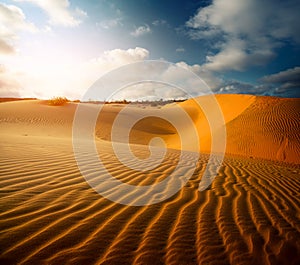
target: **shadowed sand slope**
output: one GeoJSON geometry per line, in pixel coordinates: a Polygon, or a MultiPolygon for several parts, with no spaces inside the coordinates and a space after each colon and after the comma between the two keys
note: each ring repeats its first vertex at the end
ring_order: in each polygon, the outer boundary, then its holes
{"type": "MultiPolygon", "coordinates": [[[[284,99],[264,97],[229,95],[218,95],[217,99],[224,113],[227,135],[227,154],[215,179],[206,191],[199,192],[198,187],[207,164],[208,155],[201,154],[195,166],[190,161],[193,152],[187,152],[180,171],[183,177],[192,172],[192,176],[184,186],[170,198],[158,204],[137,207],[118,204],[107,200],[92,189],[79,171],[72,147],[72,125],[76,104],[54,107],[39,101],[9,102],[0,104],[0,264],[218,264],[300,264],[300,191],[299,138],[299,99],[284,99]]],[[[161,111],[172,116],[174,112],[172,105],[161,109],[129,106],[128,112],[122,113],[123,106],[111,105],[104,108],[95,130],[98,154],[111,175],[125,183],[138,186],[150,185],[163,181],[175,168],[180,158],[179,139],[175,129],[170,123],[153,117],[141,121],[134,126],[130,135],[131,149],[137,157],[147,157],[149,150],[145,144],[154,136],[162,137],[169,148],[162,163],[153,169],[142,173],[122,166],[113,153],[110,133],[114,119],[120,112],[128,123],[137,118],[140,112],[149,114],[161,111]]],[[[209,149],[210,134],[205,116],[194,101],[190,100],[181,104],[193,121],[199,133],[200,141],[206,141],[202,146],[209,149]]],[[[87,154],[86,159],[87,176],[97,182],[96,166],[87,154]]],[[[117,187],[107,185],[107,193],[128,197],[134,195],[121,193],[117,187]]],[[[116,127],[121,135],[126,128],[126,123],[121,123],[116,127]]],[[[121,141],[114,144],[120,150],[125,146],[121,141]]],[[[190,130],[180,123],[181,129],[190,130]]],[[[174,189],[170,184],[165,189],[174,189]]],[[[203,97],[195,100],[207,100],[203,97]]],[[[92,109],[96,105],[87,105],[92,109]]],[[[136,200],[145,194],[139,194],[136,200]]]]}

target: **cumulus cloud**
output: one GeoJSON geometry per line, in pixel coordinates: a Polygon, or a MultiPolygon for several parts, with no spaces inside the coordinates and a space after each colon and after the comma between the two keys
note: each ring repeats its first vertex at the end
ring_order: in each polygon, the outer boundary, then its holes
{"type": "MultiPolygon", "coordinates": [[[[182,61],[175,64],[172,64],[161,61],[149,61],[145,64],[141,65],[131,65],[131,70],[125,69],[124,75],[120,79],[122,82],[128,78],[128,80],[137,79],[137,80],[144,79],[148,81],[133,85],[132,85],[118,92],[114,97],[114,99],[148,100],[171,99],[179,99],[200,96],[198,95],[211,94],[220,84],[221,80],[216,77],[211,75],[211,73],[201,68],[199,64],[190,65],[182,61]]],[[[108,82],[111,87],[118,87],[118,77],[112,77],[108,82]]],[[[128,81],[129,83],[133,81],[128,81]]]]}
{"type": "Polygon", "coordinates": [[[73,10],[70,9],[70,2],[67,0],[14,0],[17,2],[29,2],[38,6],[46,12],[46,13],[49,17],[49,23],[53,25],[60,25],[68,27],[71,27],[79,25],[82,21],[82,18],[86,17],[87,13],[84,11],[78,8],[78,7],[73,10]]]}
{"type": "MultiPolygon", "coordinates": [[[[139,47],[124,50],[122,49],[118,49],[110,50],[106,51],[97,58],[87,61],[78,65],[70,65],[68,73],[63,70],[63,77],[60,79],[65,81],[63,82],[58,82],[54,85],[55,80],[59,80],[59,78],[55,77],[55,72],[52,72],[51,76],[47,76],[46,80],[51,80],[52,84],[48,83],[45,85],[55,87],[60,91],[64,91],[64,94],[72,98],[80,98],[91,85],[98,79],[106,73],[114,69],[127,64],[145,60],[149,57],[149,50],[139,47]],[[72,91],[70,91],[69,87],[73,87],[72,91]]],[[[57,69],[57,73],[59,76],[61,70],[57,69]]],[[[100,91],[100,94],[105,94],[106,91],[100,91]]],[[[51,93],[54,91],[50,89],[51,93]]],[[[49,89],[45,89],[46,91],[49,89]]]]}
{"type": "Polygon", "coordinates": [[[300,67],[293,67],[295,68],[285,70],[278,73],[262,77],[261,80],[262,82],[271,83],[281,83],[279,84],[290,82],[294,82],[300,84],[300,67]]]}
{"type": "MultiPolygon", "coordinates": [[[[89,87],[97,80],[106,73],[112,70],[121,66],[140,61],[146,60],[149,56],[149,50],[139,47],[128,49],[127,50],[119,49],[110,50],[106,51],[98,57],[71,68],[71,72],[65,81],[69,84],[58,84],[62,89],[66,90],[66,93],[70,92],[68,88],[73,86],[73,94],[70,94],[70,97],[76,98],[80,98],[89,87]]],[[[105,94],[106,91],[100,91],[100,94],[105,94]]]]}
{"type": "Polygon", "coordinates": [[[275,94],[286,94],[290,96],[295,96],[299,97],[300,95],[300,67],[293,67],[295,68],[288,69],[284,71],[263,77],[259,80],[266,85],[267,85],[273,90],[275,94]]]}
{"type": "MultiPolygon", "coordinates": [[[[139,47],[130,49],[125,50],[121,49],[108,50],[104,52],[98,57],[88,61],[75,63],[74,62],[62,61],[58,64],[53,60],[49,60],[26,57],[26,61],[21,55],[14,60],[7,68],[0,69],[1,91],[1,96],[17,96],[17,95],[30,97],[49,98],[55,96],[66,96],[72,99],[81,99],[89,87],[97,80],[110,71],[124,65],[149,59],[149,50],[139,47]],[[20,60],[19,65],[17,60],[20,60]]],[[[171,85],[165,84],[150,83],[137,84],[127,88],[116,94],[116,99],[145,99],[152,100],[178,98],[185,98],[191,96],[197,96],[208,92],[208,88],[206,84],[211,88],[217,87],[221,81],[199,65],[189,65],[184,62],[169,65],[157,63],[156,61],[148,61],[143,72],[146,76],[168,81],[171,85]],[[179,69],[184,68],[198,75],[205,83],[193,75],[179,69]],[[175,87],[177,86],[183,88],[187,93],[175,87]]],[[[109,80],[109,86],[99,90],[96,99],[103,100],[108,99],[118,88],[118,78],[126,78],[135,77],[139,71],[133,70],[127,72],[125,68],[124,76],[113,76],[113,80],[109,80]]]]}
{"type": "Polygon", "coordinates": [[[132,36],[137,37],[150,33],[151,33],[151,27],[150,29],[149,25],[145,24],[147,25],[137,27],[135,30],[130,33],[132,36]]]}
{"type": "Polygon", "coordinates": [[[269,61],[269,60],[275,56],[275,54],[273,51],[266,48],[254,48],[250,51],[248,47],[248,42],[244,40],[234,39],[228,41],[220,46],[220,50],[217,54],[211,55],[206,56],[206,62],[205,66],[208,70],[215,71],[221,71],[232,70],[241,71],[245,70],[248,66],[253,65],[263,65],[269,61]]]}
{"type": "MultiPolygon", "coordinates": [[[[72,99],[81,99],[84,94],[93,83],[106,73],[121,66],[128,64],[149,59],[149,50],[139,47],[130,49],[125,50],[121,49],[108,50],[104,52],[98,57],[88,61],[75,63],[73,62],[62,62],[58,65],[55,60],[51,61],[45,61],[43,57],[39,62],[36,58],[19,58],[22,64],[10,64],[8,68],[0,65],[0,96],[23,96],[45,98],[49,98],[53,96],[66,96],[72,99]]],[[[115,95],[115,99],[136,99],[153,100],[179,98],[185,98],[191,96],[197,96],[208,93],[211,91],[217,93],[235,93],[269,95],[282,95],[283,91],[292,91],[291,86],[299,85],[299,66],[273,75],[262,77],[260,85],[254,85],[233,80],[225,81],[209,70],[205,67],[197,64],[190,65],[183,61],[173,64],[167,65],[149,61],[145,66],[145,70],[146,76],[158,77],[162,80],[168,80],[171,85],[152,83],[136,84],[128,87],[115,95]],[[204,83],[192,75],[180,70],[181,67],[194,73],[204,81],[204,83]],[[179,90],[176,86],[183,88],[185,90],[179,90]]],[[[98,92],[101,97],[94,99],[104,100],[114,93],[118,83],[118,78],[124,78],[119,76],[115,76],[109,81],[110,86],[98,92]]],[[[124,77],[130,77],[134,76],[140,71],[133,71],[129,72],[125,70],[124,77]]],[[[287,94],[294,97],[297,89],[293,89],[293,94],[287,94]]]]}
{"type": "MultiPolygon", "coordinates": [[[[198,64],[190,65],[183,61],[173,64],[160,64],[155,61],[149,61],[145,67],[146,76],[155,79],[157,78],[163,82],[168,79],[167,83],[158,83],[146,82],[129,86],[121,90],[116,95],[112,87],[118,87],[118,75],[114,79],[109,81],[110,87],[105,89],[104,98],[97,98],[102,100],[114,94],[113,99],[146,100],[173,99],[180,99],[213,93],[230,94],[247,94],[277,96],[299,97],[299,90],[300,86],[299,75],[299,66],[273,75],[263,77],[258,84],[254,84],[243,82],[236,80],[225,80],[198,64]],[[187,72],[195,73],[194,76],[187,72]],[[182,71],[182,68],[189,71],[182,71]]],[[[129,63],[146,60],[149,55],[149,51],[142,48],[136,48],[127,50],[116,50],[108,51],[94,61],[94,65],[89,63],[89,73],[94,72],[93,78],[89,79],[95,81],[100,77],[100,73],[108,72],[103,69],[111,70],[122,65],[129,63]]],[[[125,75],[130,77],[135,76],[140,70],[129,72],[124,72],[125,75]]]]}
{"type": "MultiPolygon", "coordinates": [[[[204,67],[198,64],[190,65],[183,61],[176,63],[176,66],[178,66],[190,71],[194,73],[203,80],[210,89],[211,91],[216,92],[221,84],[223,83],[223,80],[210,71],[208,70],[204,67]]],[[[195,87],[196,90],[200,88],[195,87]]]]}
{"type": "Polygon", "coordinates": [[[130,63],[147,59],[149,56],[149,51],[146,49],[139,47],[135,47],[137,48],[124,50],[122,49],[117,49],[106,51],[98,58],[92,61],[95,62],[100,66],[105,65],[106,69],[110,70],[116,67],[130,63]]]}
{"type": "Polygon", "coordinates": [[[110,99],[150,100],[169,99],[179,99],[200,96],[198,95],[208,94],[212,92],[211,90],[201,77],[195,74],[196,72],[200,72],[201,70],[199,65],[189,65],[184,62],[173,64],[162,61],[148,61],[142,64],[132,64],[125,68],[121,68],[102,77],[100,82],[96,82],[91,91],[85,97],[85,99],[92,98],[96,98],[97,100],[110,99]]]}
{"type": "Polygon", "coordinates": [[[217,94],[218,93],[227,94],[263,94],[265,93],[265,89],[263,86],[259,87],[251,84],[242,82],[235,80],[231,80],[224,82],[221,86],[216,89],[217,94]]]}
{"type": "Polygon", "coordinates": [[[262,95],[275,96],[296,97],[300,97],[300,67],[296,67],[291,69],[290,69],[274,74],[262,77],[263,78],[259,79],[260,83],[258,84],[253,84],[245,83],[240,81],[234,80],[223,81],[219,86],[214,89],[215,93],[238,94],[247,94],[262,95]]]}
{"type": "Polygon", "coordinates": [[[149,55],[149,51],[143,48],[137,47],[136,48],[124,50],[120,49],[105,51],[100,57],[87,61],[74,63],[73,61],[62,61],[58,65],[56,60],[41,58],[36,58],[16,56],[13,62],[6,66],[0,67],[1,93],[2,96],[13,96],[18,94],[29,97],[49,98],[53,96],[65,96],[76,99],[80,98],[85,91],[99,78],[108,71],[123,65],[147,59],[149,55]]]}
{"type": "Polygon", "coordinates": [[[18,39],[17,33],[21,31],[29,31],[33,32],[37,30],[34,25],[26,20],[26,18],[22,10],[16,6],[12,5],[7,5],[0,2],[0,54],[9,54],[15,52],[14,42],[18,39]]]}
{"type": "Polygon", "coordinates": [[[300,2],[296,0],[279,1],[281,0],[266,0],[262,1],[256,0],[234,0],[230,1],[224,0],[213,0],[211,4],[198,10],[196,14],[186,22],[189,36],[193,39],[207,39],[215,41],[218,44],[213,47],[218,52],[212,51],[212,55],[207,57],[207,62],[205,66],[212,71],[219,71],[234,70],[241,71],[252,65],[262,65],[271,59],[276,55],[275,49],[284,44],[284,39],[290,39],[296,42],[300,43],[300,24],[298,12],[300,8],[300,2]]]}

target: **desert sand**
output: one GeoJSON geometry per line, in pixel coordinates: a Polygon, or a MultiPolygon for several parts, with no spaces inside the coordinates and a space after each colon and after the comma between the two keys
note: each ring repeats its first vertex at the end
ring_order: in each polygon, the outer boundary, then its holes
{"type": "MultiPolygon", "coordinates": [[[[225,158],[215,179],[207,189],[201,192],[197,189],[211,150],[211,132],[204,114],[198,104],[207,100],[206,96],[178,103],[189,115],[198,133],[201,148],[195,151],[193,142],[187,145],[187,151],[201,153],[196,168],[186,185],[177,193],[163,202],[138,207],[119,204],[106,199],[93,190],[79,171],[72,148],[72,125],[77,103],[68,103],[62,106],[49,106],[47,102],[38,100],[16,101],[0,103],[0,190],[1,194],[0,209],[0,264],[300,264],[300,99],[289,99],[243,95],[216,95],[223,113],[227,135],[225,158]]],[[[124,106],[111,104],[103,107],[95,129],[95,139],[100,157],[111,174],[122,181],[134,185],[148,185],[160,182],[175,169],[181,150],[179,135],[172,124],[153,117],[142,120],[133,127],[129,137],[131,149],[136,156],[143,158],[149,155],[148,141],[157,136],[163,138],[168,151],[162,163],[152,171],[141,173],[122,166],[114,154],[111,143],[111,130],[113,122],[124,106]]],[[[172,116],[174,105],[159,108],[130,106],[127,113],[129,121],[141,112],[151,116],[158,112],[165,112],[172,116]]],[[[186,163],[181,167],[183,175],[191,169],[187,152],[186,163]]],[[[117,128],[120,135],[126,128],[121,123],[117,128]]],[[[108,187],[108,192],[119,192],[113,187],[108,187]]],[[[182,130],[190,130],[183,124],[182,130]]],[[[124,146],[122,141],[114,144],[124,146]]],[[[86,104],[92,109],[96,105],[86,104]]]]}

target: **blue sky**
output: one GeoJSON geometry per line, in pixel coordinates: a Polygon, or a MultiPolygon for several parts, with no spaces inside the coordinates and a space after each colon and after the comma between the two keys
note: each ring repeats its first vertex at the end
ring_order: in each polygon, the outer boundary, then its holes
{"type": "MultiPolygon", "coordinates": [[[[104,73],[122,65],[142,60],[165,60],[184,67],[194,72],[202,78],[215,93],[237,93],[291,97],[299,97],[300,79],[300,24],[298,12],[300,5],[299,0],[250,0],[179,1],[163,0],[92,0],[88,1],[72,0],[14,0],[0,2],[0,96],[30,96],[44,98],[59,95],[65,95],[71,98],[80,98],[86,90],[104,73]]],[[[163,91],[156,97],[164,97],[163,91]]]]}

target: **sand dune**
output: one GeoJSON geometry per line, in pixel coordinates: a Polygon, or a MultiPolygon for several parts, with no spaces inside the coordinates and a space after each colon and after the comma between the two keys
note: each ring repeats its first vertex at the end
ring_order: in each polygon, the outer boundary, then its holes
{"type": "MultiPolygon", "coordinates": [[[[300,184],[299,149],[299,100],[235,95],[218,95],[217,99],[224,113],[227,132],[227,153],[216,179],[206,191],[198,192],[198,186],[209,156],[202,152],[192,177],[182,189],[167,200],[157,204],[135,207],[114,203],[97,194],[87,183],[77,167],[72,148],[72,122],[77,105],[73,103],[58,107],[49,106],[40,101],[9,102],[0,104],[1,141],[0,146],[0,190],[1,194],[0,213],[0,264],[300,264],[300,184]],[[233,109],[235,102],[240,103],[233,109]]],[[[178,135],[174,127],[164,121],[153,118],[137,123],[130,136],[133,153],[144,158],[149,153],[148,146],[143,146],[152,136],[161,136],[169,148],[163,163],[153,170],[142,173],[121,166],[112,151],[110,135],[112,120],[122,111],[122,106],[110,106],[104,108],[96,128],[97,146],[99,155],[112,175],[124,182],[134,185],[148,185],[162,181],[175,168],[180,155],[177,144],[178,135]]],[[[200,141],[209,140],[210,131],[205,131],[205,118],[193,100],[182,104],[199,129],[200,141]]],[[[139,111],[150,113],[161,111],[172,114],[172,105],[161,109],[130,107],[128,119],[134,119],[139,111]]],[[[191,166],[188,157],[182,167],[182,175],[187,174],[191,166]]],[[[118,189],[109,186],[107,192],[117,193],[118,189]]],[[[121,133],[126,126],[119,123],[117,130],[121,133]]],[[[94,165],[87,159],[87,167],[93,169],[94,165]]],[[[210,144],[204,144],[203,151],[208,148],[210,144]]],[[[92,169],[89,174],[93,177],[92,169]]]]}
{"type": "Polygon", "coordinates": [[[300,133],[299,135],[300,127],[300,103],[299,99],[284,99],[268,97],[256,97],[255,102],[251,105],[235,119],[231,121],[227,124],[227,152],[233,154],[245,155],[249,157],[257,157],[274,160],[290,162],[299,164],[300,160],[300,133]]]}
{"type": "MultiPolygon", "coordinates": [[[[269,97],[259,97],[247,95],[215,95],[223,113],[227,135],[226,142],[226,150],[228,154],[282,161],[299,164],[300,160],[300,123],[300,100],[269,97]]],[[[64,137],[70,138],[72,134],[72,124],[76,107],[75,103],[57,107],[47,105],[44,101],[30,101],[0,103],[0,121],[2,125],[1,132],[4,134],[31,135],[35,136],[64,137]]],[[[141,112],[147,117],[136,123],[130,134],[130,143],[135,144],[147,145],[152,138],[158,136],[165,140],[166,147],[181,150],[179,135],[173,125],[160,118],[152,117],[161,112],[170,117],[174,116],[173,106],[161,108],[142,108],[131,105],[126,112],[121,114],[124,118],[124,124],[120,123],[116,125],[116,129],[122,135],[124,128],[130,120],[136,120],[141,112]]],[[[205,96],[183,102],[179,104],[191,118],[199,136],[200,152],[210,153],[211,131],[205,115],[199,106],[207,101],[210,96],[205,96]]],[[[97,138],[110,141],[113,121],[123,109],[123,105],[109,105],[102,108],[95,131],[97,138]]],[[[185,131],[190,130],[183,120],[180,130],[185,131]]],[[[193,141],[187,150],[196,151],[193,141]]],[[[96,108],[95,104],[90,104],[91,109],[96,108]]],[[[210,111],[214,111],[213,106],[210,111]]]]}

